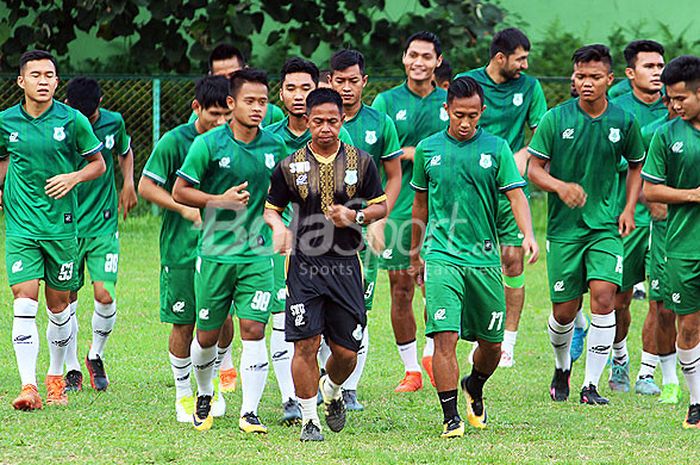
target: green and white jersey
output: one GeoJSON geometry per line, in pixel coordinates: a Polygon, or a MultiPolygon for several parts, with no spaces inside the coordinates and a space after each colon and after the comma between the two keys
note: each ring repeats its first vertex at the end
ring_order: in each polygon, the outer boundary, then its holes
{"type": "Polygon", "coordinates": [[[524,141],[526,125],[532,129],[536,128],[547,109],[547,105],[544,93],[538,80],[524,73],[518,79],[512,79],[500,84],[493,81],[486,71],[486,67],[482,67],[459,74],[457,78],[467,76],[474,78],[481,86],[484,92],[484,104],[486,108],[479,121],[479,126],[492,134],[505,139],[513,152],[517,152],[525,145],[524,141]]]}
{"type": "Polygon", "coordinates": [[[550,174],[561,181],[579,183],[587,194],[586,204],[581,208],[570,208],[554,193],[548,193],[548,216],[547,235],[549,240],[564,242],[584,241],[597,232],[618,233],[617,219],[620,209],[617,192],[620,179],[617,168],[622,158],[633,163],[643,162],[645,153],[638,123],[632,115],[610,101],[606,111],[594,119],[581,109],[578,99],[572,99],[548,111],[543,118],[528,147],[529,152],[536,157],[549,161],[550,174]]]}
{"type": "Polygon", "coordinates": [[[646,125],[641,128],[641,133],[645,148],[648,151],[653,137],[656,131],[662,126],[671,121],[668,114],[665,115],[657,119],[646,125]]]}
{"type": "Polygon", "coordinates": [[[632,92],[632,88],[630,80],[625,78],[612,86],[608,91],[608,99],[614,99],[624,94],[632,92]]]}
{"type": "Polygon", "coordinates": [[[202,209],[203,226],[198,245],[198,256],[220,263],[249,263],[270,258],[273,252],[270,228],[263,221],[264,206],[270,184],[270,177],[278,161],[286,157],[288,152],[283,140],[266,130],[260,129],[254,140],[247,144],[235,139],[230,125],[226,124],[197,137],[192,144],[181,168],[177,171],[177,175],[204,192],[215,195],[222,194],[230,188],[247,181],[250,197],[246,208],[237,210],[215,207],[202,209]]]}
{"type": "MultiPolygon", "coordinates": [[[[130,138],[126,132],[124,120],[121,114],[103,109],[99,109],[99,117],[92,125],[93,130],[98,139],[103,143],[102,153],[106,167],[105,173],[97,179],[79,184],[76,188],[78,204],[77,212],[78,224],[78,238],[94,237],[113,234],[117,232],[118,220],[118,202],[114,176],[115,170],[114,155],[122,157],[128,154],[130,147],[130,138]]],[[[88,162],[81,160],[77,169],[82,169],[88,162]]]]}
{"type": "MultiPolygon", "coordinates": [[[[163,187],[166,191],[171,192],[177,178],[176,171],[182,166],[190,147],[198,133],[194,123],[185,123],[165,133],[157,143],[143,170],[143,175],[163,187]]],[[[160,255],[161,265],[176,268],[193,267],[195,262],[199,232],[193,223],[183,218],[180,214],[164,208],[160,233],[160,255]]]]}
{"type": "MultiPolygon", "coordinates": [[[[267,112],[260,125],[261,127],[265,127],[280,121],[285,117],[284,113],[280,107],[271,103],[267,103],[267,112]]],[[[192,123],[196,121],[197,117],[196,113],[193,111],[190,116],[188,123],[192,123]]]]}
{"type": "Polygon", "coordinates": [[[45,192],[46,181],[56,175],[74,172],[80,159],[97,154],[104,147],[95,135],[88,119],[78,111],[66,105],[54,100],[51,106],[37,118],[32,117],[23,109],[22,102],[0,113],[0,160],[9,157],[9,164],[3,194],[3,203],[6,219],[6,235],[38,240],[58,240],[74,238],[77,234],[77,195],[75,189],[61,199],[52,199],[45,192]]]}
{"type": "MultiPolygon", "coordinates": [[[[298,136],[291,132],[288,126],[289,122],[289,117],[287,116],[281,120],[265,128],[269,132],[278,136],[284,141],[288,151],[288,155],[293,153],[305,146],[311,139],[311,134],[308,128],[305,132],[298,136]]],[[[352,138],[344,126],[342,126],[338,136],[339,140],[350,145],[354,145],[352,138]]]]}
{"type": "Polygon", "coordinates": [[[343,126],[348,132],[351,138],[354,142],[354,146],[370,154],[378,169],[381,168],[381,162],[393,159],[401,155],[402,152],[395,125],[389,116],[369,106],[362,104],[361,108],[353,118],[346,120],[343,126]]]}
{"type": "Polygon", "coordinates": [[[525,182],[520,175],[507,141],[479,128],[471,139],[461,142],[450,136],[446,129],[421,141],[416,148],[411,188],[428,193],[428,226],[422,254],[426,260],[432,259],[443,260],[462,266],[481,267],[500,267],[500,258],[496,222],[500,193],[525,186],[525,182]]]}
{"type": "MultiPolygon", "coordinates": [[[[694,189],[700,186],[700,131],[690,123],[680,118],[676,118],[657,129],[652,139],[647,158],[642,171],[642,178],[646,181],[657,184],[663,184],[676,189],[694,189]]],[[[668,204],[668,211],[666,241],[667,257],[695,260],[700,259],[700,250],[696,242],[700,237],[700,206],[696,203],[668,204]]]]}
{"type": "MultiPolygon", "coordinates": [[[[407,82],[378,94],[372,104],[373,108],[389,116],[395,123],[400,147],[415,147],[422,140],[447,128],[449,116],[443,105],[446,101],[447,93],[443,88],[436,88],[425,97],[421,97],[411,91],[408,87],[407,82]]],[[[399,222],[410,220],[414,195],[413,191],[410,186],[413,170],[413,162],[409,160],[401,160],[402,182],[401,190],[394,206],[389,215],[389,219],[399,222]]]]}

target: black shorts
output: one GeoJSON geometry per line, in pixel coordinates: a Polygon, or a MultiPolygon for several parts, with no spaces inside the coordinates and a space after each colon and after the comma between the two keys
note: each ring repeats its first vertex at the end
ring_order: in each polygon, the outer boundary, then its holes
{"type": "Polygon", "coordinates": [[[310,257],[297,253],[290,257],[287,273],[287,286],[288,294],[286,303],[285,339],[289,342],[306,339],[322,334],[328,339],[339,345],[355,352],[360,349],[362,337],[366,323],[366,312],[364,304],[364,295],[362,271],[360,261],[356,255],[345,257],[328,256],[310,257]]]}

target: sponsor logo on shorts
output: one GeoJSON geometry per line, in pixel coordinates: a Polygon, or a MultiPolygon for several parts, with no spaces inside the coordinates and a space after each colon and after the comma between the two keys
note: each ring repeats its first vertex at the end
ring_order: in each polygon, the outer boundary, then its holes
{"type": "Polygon", "coordinates": [[[565,290],[565,286],[564,281],[556,281],[553,287],[555,293],[556,292],[562,292],[565,290]]]}
{"type": "Polygon", "coordinates": [[[72,213],[64,213],[64,222],[65,224],[69,224],[73,222],[73,217],[72,213]]]}
{"type": "Polygon", "coordinates": [[[382,258],[388,260],[389,260],[393,258],[393,249],[385,249],[382,253],[382,258]]]}
{"type": "Polygon", "coordinates": [[[681,297],[680,293],[673,293],[672,295],[672,299],[673,303],[678,304],[682,303],[681,302],[681,297]]]}
{"type": "Polygon", "coordinates": [[[55,127],[54,130],[53,134],[53,138],[57,141],[63,141],[66,137],[64,127],[55,127]]]}
{"type": "Polygon", "coordinates": [[[281,301],[282,300],[286,300],[287,293],[287,289],[286,288],[282,288],[277,291],[277,299],[281,301]]]}
{"type": "Polygon", "coordinates": [[[618,273],[622,274],[623,272],[623,266],[624,260],[622,256],[618,255],[617,258],[617,262],[615,270],[616,273],[618,273]]]}
{"type": "Polygon", "coordinates": [[[485,252],[489,252],[493,250],[493,242],[490,240],[484,240],[484,246],[483,248],[485,252]]]}
{"type": "Polygon", "coordinates": [[[22,260],[17,260],[19,261],[14,262],[12,266],[12,273],[17,273],[23,271],[23,264],[22,260]]]}
{"type": "Polygon", "coordinates": [[[353,338],[358,341],[361,341],[363,336],[363,329],[361,325],[359,323],[352,333],[353,338]]]}
{"type": "Polygon", "coordinates": [[[513,99],[512,101],[513,105],[518,107],[522,105],[523,103],[523,93],[516,93],[513,95],[513,99]]]}
{"type": "Polygon", "coordinates": [[[371,145],[375,144],[378,140],[377,136],[376,131],[373,131],[367,130],[365,134],[365,141],[366,143],[371,145]]]}
{"type": "Polygon", "coordinates": [[[684,144],[682,141],[677,141],[679,142],[675,142],[671,147],[671,151],[674,153],[682,153],[684,144]]]}
{"type": "Polygon", "coordinates": [[[443,107],[441,107],[440,110],[440,116],[439,116],[442,121],[447,121],[449,120],[449,116],[446,109],[443,107]]]}
{"type": "Polygon", "coordinates": [[[407,119],[407,110],[403,109],[401,110],[400,110],[396,113],[395,118],[396,121],[406,121],[407,119]]]}
{"type": "Polygon", "coordinates": [[[14,142],[18,142],[19,138],[19,133],[17,132],[11,132],[9,136],[9,142],[14,143],[14,142]]]}
{"type": "Polygon", "coordinates": [[[618,128],[610,128],[610,130],[608,138],[612,143],[616,143],[620,141],[621,138],[620,133],[620,129],[618,128]]]}
{"type": "Polygon", "coordinates": [[[110,134],[105,137],[105,146],[106,148],[111,150],[114,147],[115,143],[115,136],[114,134],[110,134]]]}
{"type": "Polygon", "coordinates": [[[186,305],[184,301],[177,301],[172,305],[171,309],[173,313],[182,313],[185,311],[185,307],[186,305]]]}
{"type": "Polygon", "coordinates": [[[482,153],[480,156],[480,161],[479,163],[482,168],[487,169],[491,167],[492,165],[492,158],[490,154],[486,154],[482,153]]]}
{"type": "Polygon", "coordinates": [[[446,318],[446,312],[445,308],[439,308],[434,314],[434,320],[438,321],[445,320],[446,318]]]}
{"type": "Polygon", "coordinates": [[[294,304],[290,306],[290,311],[294,319],[294,323],[296,327],[304,326],[306,323],[304,319],[305,313],[306,313],[305,306],[302,302],[298,304],[294,304]]]}
{"type": "Polygon", "coordinates": [[[654,290],[658,290],[659,288],[659,280],[657,279],[653,279],[655,280],[651,280],[651,288],[654,290]]]}
{"type": "Polygon", "coordinates": [[[208,308],[201,308],[199,312],[199,319],[204,320],[208,320],[209,318],[209,314],[210,312],[208,308]]]}
{"type": "Polygon", "coordinates": [[[573,140],[574,136],[574,128],[568,128],[564,130],[561,135],[562,139],[571,140],[573,140]]]}
{"type": "Polygon", "coordinates": [[[441,163],[441,155],[437,155],[433,157],[432,157],[430,161],[430,166],[439,166],[441,163]]]}
{"type": "Polygon", "coordinates": [[[231,162],[230,157],[224,157],[219,160],[219,167],[222,168],[229,168],[231,162]]]}
{"type": "Polygon", "coordinates": [[[270,169],[274,168],[275,164],[276,164],[275,157],[273,153],[266,153],[264,154],[265,158],[265,164],[268,169],[270,169]]]}

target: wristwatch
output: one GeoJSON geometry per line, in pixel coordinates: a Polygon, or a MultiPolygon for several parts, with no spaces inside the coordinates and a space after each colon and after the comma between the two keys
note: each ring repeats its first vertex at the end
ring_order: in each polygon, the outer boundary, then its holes
{"type": "Polygon", "coordinates": [[[364,211],[360,210],[356,212],[356,215],[355,222],[360,225],[364,225],[365,221],[365,215],[364,211]]]}

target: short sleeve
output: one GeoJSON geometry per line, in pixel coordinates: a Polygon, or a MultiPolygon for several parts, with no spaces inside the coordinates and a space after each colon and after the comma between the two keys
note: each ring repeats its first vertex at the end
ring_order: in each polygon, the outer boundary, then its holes
{"type": "Polygon", "coordinates": [[[199,185],[204,175],[209,162],[210,155],[208,147],[205,140],[202,136],[198,136],[194,140],[188,152],[181,168],[177,170],[176,174],[190,184],[195,185],[199,185]]]}
{"type": "Polygon", "coordinates": [[[174,138],[167,132],[157,143],[152,153],[146,163],[143,170],[143,175],[160,185],[165,185],[174,173],[176,167],[172,166],[176,156],[175,149],[174,138]]]}
{"type": "Polygon", "coordinates": [[[403,152],[399,142],[398,134],[394,123],[388,115],[384,115],[383,139],[383,152],[381,156],[381,160],[390,160],[400,156],[403,152]]]}
{"type": "Polygon", "coordinates": [[[528,113],[528,124],[531,129],[538,127],[542,118],[547,110],[547,102],[543,90],[539,81],[535,79],[535,85],[533,90],[533,94],[528,113]]]}
{"type": "Polygon", "coordinates": [[[555,131],[555,118],[551,110],[544,114],[537,129],[533,135],[532,139],[528,147],[528,151],[534,156],[541,159],[550,160],[552,156],[552,147],[555,131]]]}
{"type": "Polygon", "coordinates": [[[88,118],[76,110],[75,115],[76,145],[77,153],[82,157],[89,157],[96,154],[102,150],[103,145],[96,136],[88,119],[88,118]]]}
{"type": "Polygon", "coordinates": [[[525,187],[526,183],[520,174],[518,169],[512,152],[507,143],[504,142],[499,152],[499,160],[496,178],[499,191],[504,192],[517,188],[521,188],[525,187]]]}
{"type": "Polygon", "coordinates": [[[386,201],[386,196],[384,192],[378,170],[374,162],[370,158],[365,165],[362,181],[361,188],[358,193],[357,197],[365,199],[368,206],[386,201]]]}
{"type": "Polygon", "coordinates": [[[118,155],[122,156],[126,156],[130,149],[131,139],[129,135],[127,134],[124,120],[120,117],[119,122],[120,122],[117,137],[117,141],[115,141],[115,146],[117,147],[117,151],[118,155]]]}
{"type": "Polygon", "coordinates": [[[667,148],[663,141],[664,140],[658,130],[652,138],[646,160],[642,169],[641,176],[644,180],[656,184],[662,184],[666,183],[667,171],[667,157],[668,153],[667,148]]]}
{"type": "Polygon", "coordinates": [[[382,113],[387,114],[387,108],[386,103],[384,97],[382,93],[379,93],[375,98],[371,106],[382,113]]]}
{"type": "Polygon", "coordinates": [[[427,191],[428,185],[427,173],[425,171],[425,156],[422,144],[420,142],[415,150],[414,157],[412,178],[409,185],[416,191],[427,191]]]}
{"type": "Polygon", "coordinates": [[[354,146],[354,143],[351,136],[344,126],[341,126],[341,128],[339,134],[339,140],[344,143],[354,146]]]}
{"type": "Polygon", "coordinates": [[[639,125],[636,120],[633,118],[626,137],[625,138],[625,145],[623,149],[623,156],[631,163],[640,163],[644,160],[645,154],[644,142],[643,141],[639,125]]]}
{"type": "Polygon", "coordinates": [[[283,164],[279,163],[272,173],[271,177],[270,188],[265,206],[265,208],[275,210],[280,213],[284,212],[286,207],[291,200],[290,190],[283,172],[283,164]]]}

